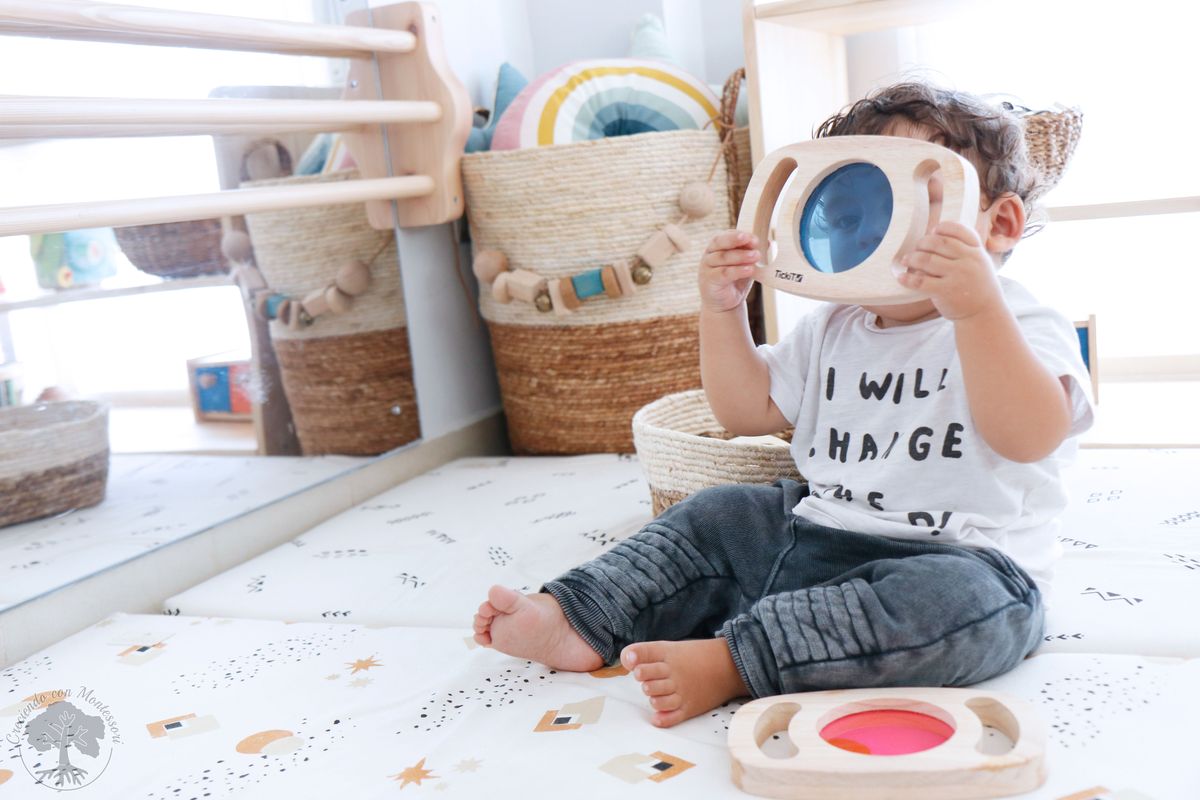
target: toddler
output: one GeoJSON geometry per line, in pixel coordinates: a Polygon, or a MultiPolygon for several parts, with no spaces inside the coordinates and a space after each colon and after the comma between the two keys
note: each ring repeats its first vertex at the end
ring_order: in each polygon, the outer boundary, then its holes
{"type": "MultiPolygon", "coordinates": [[[[705,393],[719,421],[734,434],[759,435],[794,427],[792,451],[806,485],[784,480],[772,486],[732,485],[706,490],[672,507],[631,538],[528,595],[493,586],[474,620],[476,642],[563,670],[592,671],[619,658],[648,694],[655,725],[671,726],[735,698],[827,689],[888,686],[952,686],[976,683],[1010,669],[1035,648],[1043,631],[1043,595],[1057,551],[1057,518],[1066,503],[1059,472],[1092,419],[1087,380],[1072,325],[995,271],[1025,233],[1026,207],[1037,187],[1026,154],[1020,120],[971,96],[918,83],[905,83],[880,90],[820,125],[817,136],[884,135],[926,139],[955,150],[973,163],[980,178],[981,204],[975,225],[936,223],[903,260],[897,281],[929,298],[896,306],[822,305],[776,345],[753,346],[744,303],[764,243],[739,230],[714,236],[699,265],[701,369],[705,393]]],[[[880,237],[851,206],[830,223],[868,253],[880,237]]],[[[940,203],[940,186],[930,183],[931,205],[940,203]]]]}

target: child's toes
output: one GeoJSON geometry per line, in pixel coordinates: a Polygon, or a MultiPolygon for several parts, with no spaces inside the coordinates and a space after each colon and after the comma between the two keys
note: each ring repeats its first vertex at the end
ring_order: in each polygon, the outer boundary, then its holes
{"type": "Polygon", "coordinates": [[[650,699],[650,704],[656,711],[665,712],[675,711],[682,706],[682,699],[679,694],[674,693],[658,696],[652,696],[650,699]]]}
{"type": "Polygon", "coordinates": [[[666,660],[667,651],[666,642],[642,642],[629,645],[621,652],[621,662],[626,668],[631,670],[638,666],[666,660]]]}
{"type": "Polygon", "coordinates": [[[670,673],[670,669],[669,665],[663,662],[656,662],[658,663],[644,664],[635,668],[632,673],[635,679],[642,682],[667,678],[670,673]]]}
{"type": "Polygon", "coordinates": [[[656,711],[652,717],[652,722],[655,726],[664,728],[673,726],[683,721],[687,718],[682,711],[678,710],[668,712],[656,711]]]}
{"type": "Polygon", "coordinates": [[[671,694],[675,692],[675,683],[673,679],[668,678],[666,679],[646,681],[642,683],[642,688],[645,693],[651,697],[671,694]]]}
{"type": "Polygon", "coordinates": [[[473,637],[474,641],[481,646],[490,647],[492,643],[490,631],[476,632],[473,637]]]}
{"type": "Polygon", "coordinates": [[[484,601],[479,607],[476,615],[489,619],[494,618],[499,613],[495,607],[488,601],[484,601]]]}

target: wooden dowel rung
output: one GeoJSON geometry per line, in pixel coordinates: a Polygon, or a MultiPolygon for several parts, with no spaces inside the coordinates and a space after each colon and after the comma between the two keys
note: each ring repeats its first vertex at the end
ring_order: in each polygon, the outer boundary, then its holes
{"type": "Polygon", "coordinates": [[[11,126],[0,124],[0,140],[26,140],[91,138],[192,136],[201,135],[250,135],[275,138],[280,133],[315,133],[359,130],[361,126],[317,124],[311,124],[233,125],[216,124],[208,125],[113,125],[109,124],[77,125],[35,125],[11,126]]]}
{"type": "Polygon", "coordinates": [[[416,40],[411,32],[352,26],[312,24],[84,2],[77,0],[0,0],[0,33],[49,38],[82,39],[130,44],[164,45],[335,57],[364,57],[374,53],[405,53],[414,51],[416,40]]]}
{"type": "Polygon", "coordinates": [[[418,123],[438,121],[442,112],[438,103],[427,101],[340,101],[233,99],[202,99],[196,100],[34,97],[0,97],[0,122],[10,128],[19,126],[106,125],[169,126],[174,133],[180,127],[192,126],[199,132],[212,125],[324,125],[334,128],[372,124],[418,123]]]}
{"type": "Polygon", "coordinates": [[[98,227],[118,227],[220,217],[304,207],[419,197],[430,194],[435,188],[432,178],[421,175],[293,186],[275,186],[233,190],[210,194],[8,208],[0,209],[0,237],[22,234],[48,233],[98,227]]]}

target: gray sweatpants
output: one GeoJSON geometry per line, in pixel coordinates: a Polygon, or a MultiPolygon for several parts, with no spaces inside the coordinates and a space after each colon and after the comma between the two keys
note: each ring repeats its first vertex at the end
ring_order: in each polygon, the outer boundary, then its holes
{"type": "Polygon", "coordinates": [[[1045,619],[1040,595],[1032,579],[1001,551],[866,535],[813,524],[790,511],[808,490],[792,480],[769,486],[732,485],[706,490],[673,507],[613,549],[547,583],[542,589],[556,598],[573,628],[610,664],[630,642],[724,637],[743,680],[755,697],[823,689],[890,686],[948,686],[973,684],[1011,669],[1040,642],[1045,619]]]}

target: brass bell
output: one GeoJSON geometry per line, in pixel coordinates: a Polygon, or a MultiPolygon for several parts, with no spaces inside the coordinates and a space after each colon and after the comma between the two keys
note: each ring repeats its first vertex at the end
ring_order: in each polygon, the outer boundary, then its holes
{"type": "Polygon", "coordinates": [[[535,306],[539,312],[549,312],[552,310],[553,306],[550,294],[546,291],[541,291],[535,298],[534,302],[535,306]]]}
{"type": "Polygon", "coordinates": [[[639,285],[644,285],[649,283],[652,277],[653,273],[650,267],[643,263],[636,266],[632,269],[632,276],[635,283],[639,285]]]}

